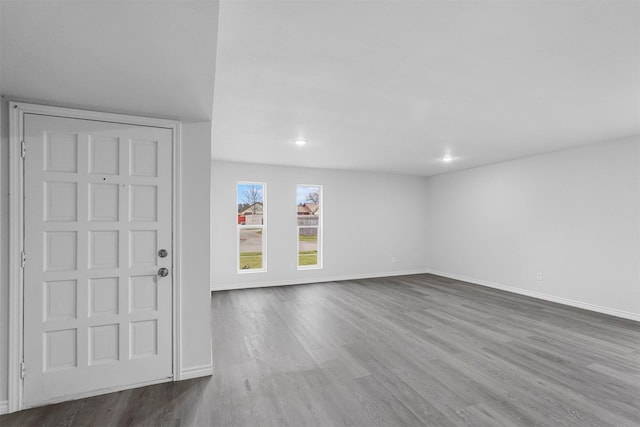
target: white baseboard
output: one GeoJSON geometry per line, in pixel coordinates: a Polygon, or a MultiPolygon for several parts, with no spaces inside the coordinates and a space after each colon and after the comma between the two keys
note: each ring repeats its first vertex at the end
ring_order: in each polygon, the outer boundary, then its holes
{"type": "Polygon", "coordinates": [[[7,414],[8,412],[8,401],[0,401],[0,415],[7,414]]]}
{"type": "Polygon", "coordinates": [[[213,375],[213,364],[206,364],[208,365],[203,365],[186,368],[183,368],[180,373],[180,380],[185,380],[213,375]]]}
{"type": "Polygon", "coordinates": [[[640,314],[616,309],[592,304],[543,293],[532,291],[511,286],[505,285],[445,272],[430,270],[428,273],[449,278],[474,284],[497,289],[509,292],[527,296],[543,300],[579,308],[636,321],[640,321],[640,314]]]}
{"type": "Polygon", "coordinates": [[[211,291],[217,291],[243,289],[282,286],[297,285],[350,280],[354,280],[385,277],[400,276],[429,273],[429,269],[421,269],[419,270],[410,270],[390,272],[384,272],[368,274],[345,275],[305,279],[293,279],[274,281],[269,281],[246,283],[240,283],[217,285],[211,285],[211,291]]]}

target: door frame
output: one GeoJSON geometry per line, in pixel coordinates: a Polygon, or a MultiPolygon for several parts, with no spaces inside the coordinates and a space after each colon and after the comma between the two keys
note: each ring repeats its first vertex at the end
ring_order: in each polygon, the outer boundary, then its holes
{"type": "MultiPolygon", "coordinates": [[[[24,291],[24,273],[21,253],[24,247],[24,163],[22,155],[22,146],[25,114],[35,114],[65,118],[91,120],[170,129],[172,133],[172,259],[173,266],[172,273],[172,380],[180,380],[181,334],[181,304],[180,300],[181,290],[180,271],[181,259],[181,217],[181,171],[180,167],[181,141],[181,122],[173,120],[109,113],[20,102],[10,102],[9,145],[9,322],[8,349],[8,413],[24,409],[23,394],[22,364],[24,352],[24,326],[23,321],[24,291]]],[[[132,384],[122,387],[83,394],[69,394],[67,398],[78,398],[131,388],[132,384]]],[[[164,379],[152,383],[168,381],[164,379]]]]}

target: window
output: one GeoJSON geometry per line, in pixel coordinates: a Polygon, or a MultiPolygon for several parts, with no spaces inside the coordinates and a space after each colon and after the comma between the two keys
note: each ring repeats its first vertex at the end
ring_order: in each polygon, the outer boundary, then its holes
{"type": "Polygon", "coordinates": [[[262,272],[266,271],[266,207],[265,203],[266,183],[244,182],[237,183],[237,224],[238,246],[238,273],[255,272],[262,272]]]}
{"type": "Polygon", "coordinates": [[[298,247],[298,269],[317,269],[322,268],[322,215],[321,211],[322,201],[322,186],[318,185],[297,185],[297,225],[298,247]]]}

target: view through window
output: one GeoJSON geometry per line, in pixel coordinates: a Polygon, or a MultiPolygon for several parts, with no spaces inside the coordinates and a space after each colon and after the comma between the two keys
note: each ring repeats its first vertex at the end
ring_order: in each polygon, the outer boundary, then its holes
{"type": "Polygon", "coordinates": [[[297,225],[298,247],[298,269],[303,269],[322,268],[322,235],[321,224],[322,186],[318,185],[297,185],[297,225]]]}
{"type": "Polygon", "coordinates": [[[266,214],[265,195],[266,187],[266,183],[242,182],[237,183],[237,218],[238,252],[238,272],[259,272],[266,271],[266,254],[265,250],[266,214]]]}

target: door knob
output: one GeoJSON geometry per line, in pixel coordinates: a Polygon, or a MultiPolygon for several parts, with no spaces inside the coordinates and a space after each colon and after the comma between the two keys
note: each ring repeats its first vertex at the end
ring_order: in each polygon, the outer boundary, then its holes
{"type": "Polygon", "coordinates": [[[161,258],[165,258],[168,254],[167,250],[163,249],[160,249],[158,252],[158,256],[161,258]]]}
{"type": "Polygon", "coordinates": [[[169,274],[169,270],[166,268],[160,268],[158,271],[158,275],[161,277],[165,277],[169,274]]]}

